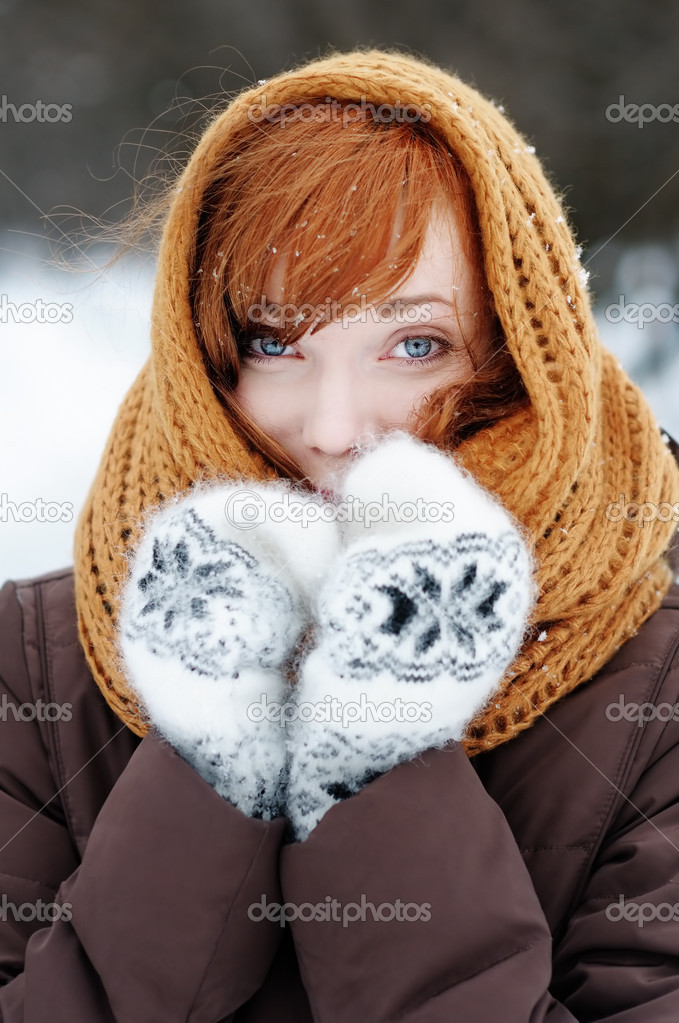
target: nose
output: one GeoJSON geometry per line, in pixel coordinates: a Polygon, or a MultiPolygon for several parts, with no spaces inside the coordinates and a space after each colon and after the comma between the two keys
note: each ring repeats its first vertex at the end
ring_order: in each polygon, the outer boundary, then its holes
{"type": "Polygon", "coordinates": [[[365,396],[359,382],[351,375],[338,372],[338,367],[334,366],[327,369],[316,383],[313,398],[306,411],[302,433],[303,444],[315,453],[334,458],[341,458],[349,455],[353,445],[375,430],[375,426],[365,406],[365,396]]]}

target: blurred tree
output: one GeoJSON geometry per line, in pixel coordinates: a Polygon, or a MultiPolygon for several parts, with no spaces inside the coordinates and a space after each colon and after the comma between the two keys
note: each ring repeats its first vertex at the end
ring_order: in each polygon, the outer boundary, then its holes
{"type": "Polygon", "coordinates": [[[175,0],[158,5],[131,0],[105,0],[96,4],[77,0],[0,0],[0,95],[12,102],[71,104],[73,118],[67,123],[15,123],[10,114],[0,124],[0,224],[22,226],[40,232],[39,213],[64,204],[97,216],[132,193],[130,176],[141,177],[155,146],[167,144],[167,132],[183,128],[184,103],[172,115],[160,116],[174,97],[198,97],[224,90],[235,90],[333,46],[341,50],[360,44],[407,47],[455,71],[497,100],[534,144],[558,187],[565,190],[583,242],[606,240],[623,226],[625,239],[676,235],[679,222],[679,150],[679,124],[655,121],[647,125],[606,119],[606,109],[616,101],[679,104],[677,51],[679,7],[675,0],[653,0],[644,6],[636,0],[569,0],[546,4],[538,0],[452,0],[420,0],[417,6],[405,0],[344,0],[340,8],[327,0],[193,0],[191,5],[175,0]],[[142,137],[142,132],[155,118],[154,129],[142,137]]]}

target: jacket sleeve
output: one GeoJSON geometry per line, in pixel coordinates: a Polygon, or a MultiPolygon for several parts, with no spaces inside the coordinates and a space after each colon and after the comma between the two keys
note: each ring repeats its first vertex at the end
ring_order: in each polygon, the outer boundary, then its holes
{"type": "Polygon", "coordinates": [[[358,1018],[380,1023],[399,1019],[405,1023],[447,1023],[454,1018],[470,1023],[563,1023],[586,1020],[613,1023],[654,1023],[679,1018],[679,887],[676,882],[679,839],[679,807],[653,795],[679,776],[679,755],[650,772],[637,796],[645,810],[631,815],[603,855],[559,948],[553,951],[549,928],[515,839],[502,812],[483,787],[461,746],[455,746],[400,765],[327,813],[305,842],[282,850],[281,882],[302,973],[316,1021],[343,1023],[358,1018]],[[634,901],[677,903],[676,919],[646,928],[610,921],[605,910],[624,891],[629,864],[636,856],[635,871],[649,878],[647,893],[634,901]]]}
{"type": "Polygon", "coordinates": [[[316,1021],[339,1023],[359,1018],[378,1023],[399,1019],[407,1023],[446,1023],[455,1018],[471,1023],[500,1019],[505,1023],[533,1023],[574,1019],[547,993],[551,977],[551,935],[531,880],[505,817],[485,790],[459,744],[399,765],[328,812],[305,842],[284,848],[281,859],[281,878],[302,975],[316,1021]]]}
{"type": "Polygon", "coordinates": [[[34,700],[23,654],[21,610],[12,584],[0,590],[0,994],[0,1019],[5,1023],[91,1023],[117,1021],[216,1023],[229,1017],[260,986],[276,953],[281,931],[277,924],[251,920],[247,910],[264,892],[269,900],[279,899],[278,856],[285,822],[282,817],[269,823],[248,818],[224,800],[152,729],[138,745],[97,816],[81,862],[73,845],[39,731],[29,709],[34,700]]]}
{"type": "Polygon", "coordinates": [[[600,1020],[609,1023],[662,1023],[679,1019],[679,726],[676,719],[679,706],[679,657],[675,659],[657,703],[670,718],[658,731],[645,729],[652,744],[640,759],[641,767],[619,795],[619,809],[601,847],[565,931],[555,951],[553,993],[567,1004],[578,1020],[600,1020]]]}

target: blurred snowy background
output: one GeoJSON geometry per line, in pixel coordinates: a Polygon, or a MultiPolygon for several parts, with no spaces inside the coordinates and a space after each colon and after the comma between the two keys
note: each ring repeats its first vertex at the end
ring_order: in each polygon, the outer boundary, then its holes
{"type": "Polygon", "coordinates": [[[5,322],[0,322],[1,351],[0,362],[0,580],[30,576],[71,564],[74,524],[97,468],[118,405],[148,354],[153,267],[134,262],[119,264],[106,273],[57,271],[44,265],[45,252],[30,247],[9,257],[7,251],[17,240],[6,235],[0,253],[0,318],[4,308],[5,322]],[[43,302],[43,312],[35,313],[36,301],[43,302]],[[40,498],[46,507],[34,506],[40,498]]]}
{"type": "Polygon", "coordinates": [[[71,564],[74,522],[94,475],[119,402],[147,356],[153,262],[127,261],[104,273],[67,273],[50,267],[41,237],[58,234],[40,216],[61,203],[95,216],[128,199],[154,151],[184,129],[184,101],[265,78],[307,56],[361,44],[406,47],[451,68],[501,104],[536,148],[557,187],[564,190],[583,247],[582,260],[590,271],[600,336],[646,393],[660,424],[677,439],[679,432],[679,122],[644,124],[606,119],[606,107],[618,101],[658,104],[679,104],[676,45],[679,34],[679,4],[665,0],[644,7],[635,0],[561,0],[547,6],[539,0],[516,0],[511,6],[494,0],[422,0],[417,10],[405,0],[344,1],[340,18],[330,0],[261,0],[257,6],[241,0],[194,0],[190,12],[182,0],[166,0],[161,10],[129,0],[109,0],[93,6],[81,0],[0,0],[0,579],[26,577],[71,564]],[[16,123],[6,105],[38,102],[71,105],[69,123],[16,123]],[[175,114],[163,113],[175,98],[175,114]]]}

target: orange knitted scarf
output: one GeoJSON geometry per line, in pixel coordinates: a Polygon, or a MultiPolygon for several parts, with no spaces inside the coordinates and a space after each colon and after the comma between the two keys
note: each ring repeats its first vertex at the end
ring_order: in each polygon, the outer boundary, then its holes
{"type": "Polygon", "coordinates": [[[510,349],[529,394],[530,408],[466,440],[456,450],[460,460],[526,527],[534,543],[540,593],[531,634],[510,671],[504,689],[470,727],[464,746],[469,755],[498,746],[526,728],[551,704],[591,677],[657,608],[673,576],[663,556],[675,527],[673,522],[610,521],[605,509],[623,495],[628,502],[679,502],[679,473],[645,400],[597,338],[582,268],[562,209],[527,142],[491,102],[453,76],[425,62],[394,52],[359,51],[315,61],[240,94],[205,132],[182,177],[167,220],[161,246],[152,318],[152,354],[122,403],[77,526],[75,545],[75,584],[80,639],[95,680],[115,713],[139,736],[147,730],[120,668],[115,644],[119,596],[127,568],[125,552],[138,541],[142,512],[208,474],[272,478],[274,470],[240,438],[206,377],[192,322],[188,275],[201,201],[195,181],[228,152],[230,136],[253,103],[304,103],[324,96],[394,105],[413,104],[431,110],[431,122],[469,175],[478,210],[487,279],[510,349]]]}

